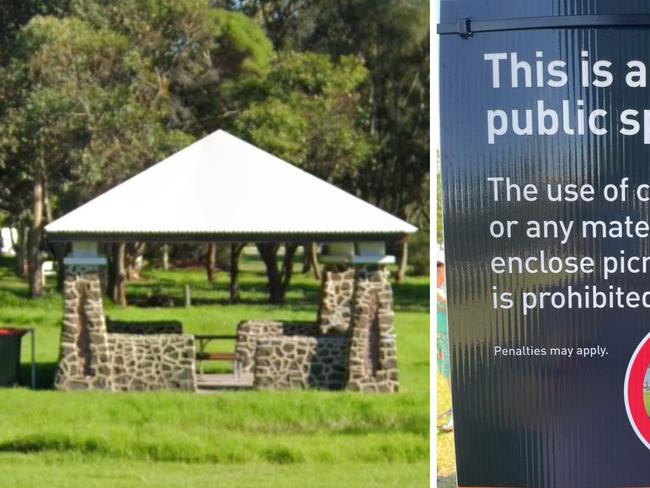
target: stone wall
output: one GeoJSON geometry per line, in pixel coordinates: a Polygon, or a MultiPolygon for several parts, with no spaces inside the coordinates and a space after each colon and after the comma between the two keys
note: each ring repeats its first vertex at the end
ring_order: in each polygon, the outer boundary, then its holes
{"type": "Polygon", "coordinates": [[[328,264],[324,266],[322,276],[321,291],[318,315],[318,323],[322,334],[341,334],[346,333],[351,325],[353,308],[354,282],[354,269],[349,265],[338,265],[328,264]]]}
{"type": "Polygon", "coordinates": [[[395,392],[399,389],[396,344],[393,327],[393,317],[392,290],[389,279],[389,273],[384,267],[372,268],[358,268],[355,278],[354,313],[349,355],[349,375],[347,388],[354,391],[373,392],[395,392]]]}
{"type": "Polygon", "coordinates": [[[55,377],[55,388],[62,390],[81,389],[130,390],[177,389],[194,390],[196,386],[194,343],[193,337],[176,334],[139,335],[108,332],[104,316],[99,270],[95,267],[67,266],[64,286],[64,314],[62,327],[59,364],[55,377]]]}
{"type": "Polygon", "coordinates": [[[55,377],[55,387],[63,390],[78,389],[93,389],[112,390],[110,354],[104,317],[99,271],[96,267],[69,266],[66,270],[64,285],[64,314],[61,335],[59,364],[55,377]]]}
{"type": "Polygon", "coordinates": [[[258,388],[274,388],[278,389],[299,388],[315,388],[333,390],[340,390],[345,388],[347,379],[347,364],[348,338],[324,336],[317,337],[299,336],[278,336],[262,338],[258,340],[255,356],[254,377],[254,385],[258,388]]]}
{"type": "MultiPolygon", "coordinates": [[[[395,337],[393,327],[392,291],[387,270],[382,267],[363,267],[357,268],[328,266],[324,274],[319,322],[311,324],[286,324],[270,321],[252,321],[241,323],[237,330],[236,353],[241,373],[255,374],[255,386],[261,388],[304,388],[343,389],[366,392],[396,392],[399,386],[395,337]]],[[[59,389],[143,390],[168,389],[196,390],[194,337],[173,333],[138,335],[108,332],[104,317],[99,271],[95,268],[72,266],[67,269],[64,286],[64,315],[62,328],[59,366],[55,378],[55,386],[59,389]]],[[[159,332],[179,332],[176,325],[170,327],[150,328],[159,332]]],[[[135,328],[112,329],[118,331],[141,330],[142,324],[135,328]]]]}
{"type": "Polygon", "coordinates": [[[166,389],[187,390],[194,391],[196,387],[195,366],[195,349],[193,337],[175,334],[143,335],[121,334],[108,334],[108,340],[111,352],[112,364],[112,378],[114,390],[137,391],[166,389]]]}
{"type": "Polygon", "coordinates": [[[236,350],[235,351],[238,363],[239,373],[254,373],[255,369],[255,358],[258,341],[260,339],[278,336],[313,336],[318,333],[318,329],[315,324],[284,324],[280,322],[272,321],[251,320],[239,324],[237,328],[236,350]]]}

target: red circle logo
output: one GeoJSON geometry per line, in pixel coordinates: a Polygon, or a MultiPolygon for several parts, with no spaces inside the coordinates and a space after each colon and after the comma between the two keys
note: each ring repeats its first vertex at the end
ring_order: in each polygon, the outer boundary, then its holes
{"type": "Polygon", "coordinates": [[[650,333],[639,343],[630,360],[625,377],[624,394],[625,404],[628,418],[636,434],[646,447],[650,450],[650,418],[644,402],[644,383],[647,371],[650,364],[650,333]]]}

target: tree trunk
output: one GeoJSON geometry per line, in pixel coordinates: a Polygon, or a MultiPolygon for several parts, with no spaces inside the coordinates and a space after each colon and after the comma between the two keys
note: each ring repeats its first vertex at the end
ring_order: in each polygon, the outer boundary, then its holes
{"type": "Polygon", "coordinates": [[[293,270],[293,259],[297,250],[298,246],[297,244],[290,244],[286,243],[285,246],[285,252],[283,260],[282,273],[281,279],[282,281],[282,295],[281,300],[283,303],[286,292],[287,291],[291,281],[293,270]]]}
{"type": "Polygon", "coordinates": [[[125,247],[125,255],[124,257],[126,277],[127,280],[139,280],[143,262],[142,257],[146,247],[146,243],[137,243],[133,244],[130,244],[125,247]]]}
{"type": "Polygon", "coordinates": [[[302,268],[301,272],[304,274],[309,272],[312,268],[312,265],[310,260],[309,251],[311,247],[311,243],[309,242],[310,243],[305,243],[303,246],[303,259],[302,268]]]}
{"type": "Polygon", "coordinates": [[[111,297],[114,303],[123,306],[127,306],[126,291],[126,280],[125,257],[125,243],[118,243],[113,246],[113,260],[111,272],[110,289],[111,297]]]}
{"type": "Polygon", "coordinates": [[[230,263],[230,282],[229,287],[230,299],[230,303],[236,303],[240,300],[239,277],[239,261],[240,255],[246,244],[231,244],[230,263]]]}
{"type": "Polygon", "coordinates": [[[408,243],[405,239],[401,244],[401,251],[400,253],[398,267],[396,275],[396,282],[401,283],[404,279],[406,274],[406,270],[408,261],[408,243]]]}
{"type": "Polygon", "coordinates": [[[283,259],[282,270],[278,270],[277,255],[280,245],[273,243],[267,243],[263,244],[258,244],[257,247],[266,267],[269,290],[269,299],[271,304],[283,304],[286,292],[290,283],[293,269],[293,258],[297,248],[297,244],[285,244],[285,254],[283,259]]]}
{"type": "Polygon", "coordinates": [[[43,176],[43,207],[45,219],[48,224],[53,221],[53,215],[51,203],[49,195],[48,182],[47,174],[43,176]]]}
{"type": "Polygon", "coordinates": [[[317,259],[317,255],[318,243],[314,242],[310,242],[307,247],[308,256],[315,279],[319,281],[321,280],[321,274],[319,264],[317,259]]]}
{"type": "Polygon", "coordinates": [[[262,243],[257,245],[258,251],[265,265],[267,274],[269,295],[269,300],[271,304],[278,304],[282,302],[282,289],[280,275],[278,270],[276,257],[280,245],[273,243],[262,243]]]}
{"type": "Polygon", "coordinates": [[[23,219],[22,218],[18,220],[17,227],[17,240],[14,244],[14,248],[16,253],[16,273],[19,278],[24,279],[27,277],[28,273],[26,252],[28,236],[28,228],[23,219]]]}
{"type": "Polygon", "coordinates": [[[35,177],[33,184],[32,221],[28,241],[28,267],[29,293],[31,298],[37,298],[42,296],[43,292],[43,281],[40,255],[42,226],[43,222],[43,180],[40,174],[35,177]]]}
{"type": "Polygon", "coordinates": [[[209,243],[207,248],[206,263],[206,267],[207,279],[209,283],[214,283],[215,273],[216,251],[216,247],[214,243],[209,243]]]}

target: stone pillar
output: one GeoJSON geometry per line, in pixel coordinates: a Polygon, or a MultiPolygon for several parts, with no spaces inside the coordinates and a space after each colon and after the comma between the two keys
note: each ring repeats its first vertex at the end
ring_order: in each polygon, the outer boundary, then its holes
{"type": "Polygon", "coordinates": [[[111,369],[111,361],[103,307],[100,275],[104,258],[88,256],[72,257],[65,260],[66,266],[64,288],[64,314],[62,326],[59,363],[55,378],[55,387],[60,390],[91,389],[112,390],[111,369]]]}
{"type": "Polygon", "coordinates": [[[372,392],[397,392],[399,387],[396,347],[393,325],[392,289],[390,284],[388,271],[383,265],[357,267],[354,280],[353,324],[350,343],[348,389],[353,391],[372,392]]]}
{"type": "Polygon", "coordinates": [[[348,264],[326,264],[323,270],[322,277],[321,292],[318,316],[318,323],[320,328],[321,334],[345,334],[351,325],[354,288],[354,270],[352,266],[348,264]]]}

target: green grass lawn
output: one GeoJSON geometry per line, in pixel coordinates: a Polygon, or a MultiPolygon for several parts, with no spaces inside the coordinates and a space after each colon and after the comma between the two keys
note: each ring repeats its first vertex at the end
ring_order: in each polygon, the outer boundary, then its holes
{"type": "MultiPolygon", "coordinates": [[[[0,478],[2,486],[190,486],[293,487],[429,486],[429,281],[423,278],[412,278],[394,287],[401,393],[393,395],[366,395],[344,392],[306,391],[276,392],[224,392],[208,395],[173,392],[127,393],[87,392],[58,392],[50,390],[57,359],[63,298],[48,286],[45,298],[35,301],[26,299],[26,285],[13,276],[11,260],[0,261],[0,326],[32,326],[36,328],[39,392],[20,388],[0,390],[0,478]]],[[[309,275],[295,274],[285,306],[266,305],[265,280],[258,262],[248,258],[243,263],[241,304],[227,305],[227,274],[219,273],[216,282],[210,286],[200,270],[145,271],[142,281],[128,285],[129,307],[122,309],[105,302],[106,314],[118,320],[180,320],[186,333],[233,333],[240,320],[259,318],[293,321],[315,321],[319,284],[309,275]],[[182,307],[184,284],[190,284],[195,305],[189,309],[182,307]],[[169,307],[154,307],[162,295],[169,307]]],[[[28,359],[28,339],[23,349],[23,363],[28,359]]],[[[232,350],[232,343],[216,346],[232,350]]],[[[22,376],[28,378],[26,364],[22,376]]]]}

